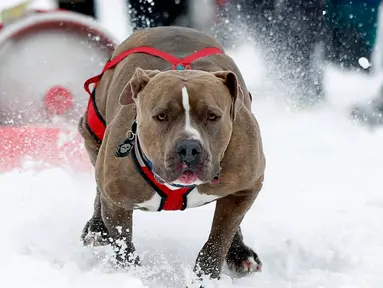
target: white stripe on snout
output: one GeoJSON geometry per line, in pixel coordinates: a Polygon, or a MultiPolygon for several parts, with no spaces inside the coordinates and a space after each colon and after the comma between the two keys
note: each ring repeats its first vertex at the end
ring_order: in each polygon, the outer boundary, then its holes
{"type": "Polygon", "coordinates": [[[183,87],[182,90],[182,101],[183,107],[185,111],[185,132],[194,138],[200,140],[202,140],[199,131],[193,127],[192,127],[190,115],[190,108],[189,95],[187,90],[186,87],[183,87]]]}

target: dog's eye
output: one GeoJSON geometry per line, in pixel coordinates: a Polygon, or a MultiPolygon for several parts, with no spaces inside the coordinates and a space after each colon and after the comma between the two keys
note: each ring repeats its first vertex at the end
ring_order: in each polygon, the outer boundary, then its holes
{"type": "Polygon", "coordinates": [[[207,116],[207,119],[210,121],[214,121],[218,120],[219,117],[215,114],[211,112],[209,112],[207,116]]]}
{"type": "Polygon", "coordinates": [[[155,118],[157,119],[155,120],[158,120],[159,122],[163,122],[167,121],[167,114],[163,113],[158,114],[155,118]]]}

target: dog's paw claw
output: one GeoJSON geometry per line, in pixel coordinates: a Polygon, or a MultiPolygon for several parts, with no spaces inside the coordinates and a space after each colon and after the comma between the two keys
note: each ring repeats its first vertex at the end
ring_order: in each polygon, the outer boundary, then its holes
{"type": "Polygon", "coordinates": [[[240,266],[240,272],[243,273],[260,272],[261,270],[261,264],[257,263],[254,258],[255,257],[247,257],[249,258],[243,261],[242,262],[240,266]]]}

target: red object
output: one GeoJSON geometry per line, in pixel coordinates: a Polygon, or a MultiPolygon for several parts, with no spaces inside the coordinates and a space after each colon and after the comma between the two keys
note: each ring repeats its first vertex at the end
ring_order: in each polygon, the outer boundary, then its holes
{"type": "Polygon", "coordinates": [[[69,111],[69,110],[72,106],[73,102],[73,98],[71,92],[67,89],[63,87],[59,86],[55,86],[51,88],[50,88],[46,94],[44,100],[45,107],[48,113],[57,115],[61,115],[64,114],[69,111]]]}
{"type": "Polygon", "coordinates": [[[155,185],[157,189],[155,189],[162,199],[163,204],[159,207],[158,211],[164,210],[167,211],[173,211],[182,210],[186,209],[187,205],[187,195],[196,187],[184,187],[173,190],[169,188],[163,184],[159,183],[155,178],[149,167],[146,166],[141,168],[143,172],[150,181],[155,185]]]}
{"type": "MultiPolygon", "coordinates": [[[[191,69],[191,64],[198,59],[212,55],[225,53],[221,50],[214,47],[202,49],[182,59],[176,57],[167,53],[151,47],[138,47],[124,51],[119,55],[107,62],[102,71],[102,73],[89,79],[84,83],[84,87],[90,96],[87,113],[87,121],[89,129],[96,138],[97,141],[102,142],[106,128],[105,121],[97,109],[94,93],[90,93],[89,84],[95,84],[96,87],[102,76],[106,71],[116,66],[121,60],[134,53],[144,53],[161,58],[170,63],[173,70],[178,70],[191,69]]],[[[162,199],[161,204],[158,210],[184,210],[187,205],[187,194],[191,192],[194,187],[184,187],[173,190],[169,188],[165,185],[158,182],[145,161],[143,161],[138,158],[139,165],[138,169],[141,169],[143,178],[152,186],[162,199]]],[[[135,148],[135,155],[140,157],[137,142],[135,148]]]]}
{"type": "Polygon", "coordinates": [[[9,126],[2,126],[0,129],[0,172],[3,173],[15,169],[33,168],[35,170],[56,166],[65,167],[81,172],[87,172],[91,171],[92,166],[83,146],[83,141],[79,134],[75,131],[66,130],[61,128],[53,128],[26,126],[25,127],[9,126]],[[33,160],[28,164],[28,158],[33,160]]]}
{"type": "MultiPolygon", "coordinates": [[[[66,126],[55,127],[38,124],[34,125],[0,125],[0,173],[8,172],[15,169],[22,170],[31,168],[35,171],[52,167],[63,167],[80,172],[89,172],[93,169],[83,144],[83,140],[77,131],[77,126],[72,130],[66,126]]],[[[88,39],[90,33],[100,37],[99,44],[107,47],[107,51],[110,55],[117,45],[112,41],[110,36],[97,29],[94,25],[86,26],[85,22],[72,21],[71,18],[58,21],[50,18],[42,23],[38,21],[20,29],[16,29],[9,37],[10,39],[34,33],[41,30],[55,28],[68,30],[69,29],[74,29],[88,39]]],[[[43,103],[48,114],[61,115],[65,114],[72,106],[75,102],[72,93],[64,87],[58,86],[54,86],[48,90],[44,96],[43,103]]],[[[65,12],[65,10],[57,9],[52,10],[32,10],[38,14],[45,14],[65,12]]],[[[9,27],[0,23],[0,33],[2,29],[6,30],[9,27]]],[[[29,16],[27,13],[25,16],[20,17],[21,21],[29,16]]],[[[72,14],[76,14],[69,11],[67,11],[72,14]]],[[[13,23],[8,24],[11,27],[13,23]]]]}
{"type": "Polygon", "coordinates": [[[228,4],[230,0],[216,0],[216,5],[220,6],[224,5],[227,5],[228,4]]]}

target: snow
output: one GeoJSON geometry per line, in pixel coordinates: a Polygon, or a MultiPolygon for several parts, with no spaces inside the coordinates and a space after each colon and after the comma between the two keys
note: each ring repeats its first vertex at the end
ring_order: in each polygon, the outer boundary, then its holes
{"type": "MultiPolygon", "coordinates": [[[[222,280],[213,282],[209,287],[336,288],[383,288],[383,236],[381,232],[383,220],[382,167],[383,163],[383,128],[372,130],[354,123],[348,117],[348,109],[355,101],[371,97],[380,83],[380,76],[364,77],[354,73],[341,73],[330,66],[326,71],[327,102],[310,111],[294,111],[263,86],[264,80],[262,64],[257,53],[248,45],[238,51],[231,53],[239,65],[252,91],[264,91],[258,99],[254,92],[253,110],[260,122],[267,162],[266,177],[264,187],[255,204],[243,221],[242,228],[247,244],[254,248],[263,262],[263,272],[240,279],[231,279],[225,270],[222,280]]],[[[16,171],[0,175],[1,198],[0,205],[0,218],[3,222],[0,236],[0,287],[59,288],[64,287],[165,288],[184,287],[190,277],[195,258],[208,235],[214,208],[214,204],[179,212],[144,213],[136,211],[134,221],[134,243],[143,260],[143,267],[132,271],[117,271],[112,269],[109,260],[112,254],[108,248],[82,248],[79,241],[80,233],[87,219],[91,216],[95,186],[92,174],[75,174],[60,168],[53,168],[42,172],[16,171]]],[[[109,29],[120,28],[116,23],[108,22],[109,29]]],[[[2,0],[0,8],[11,2],[17,1],[2,0]]]]}

